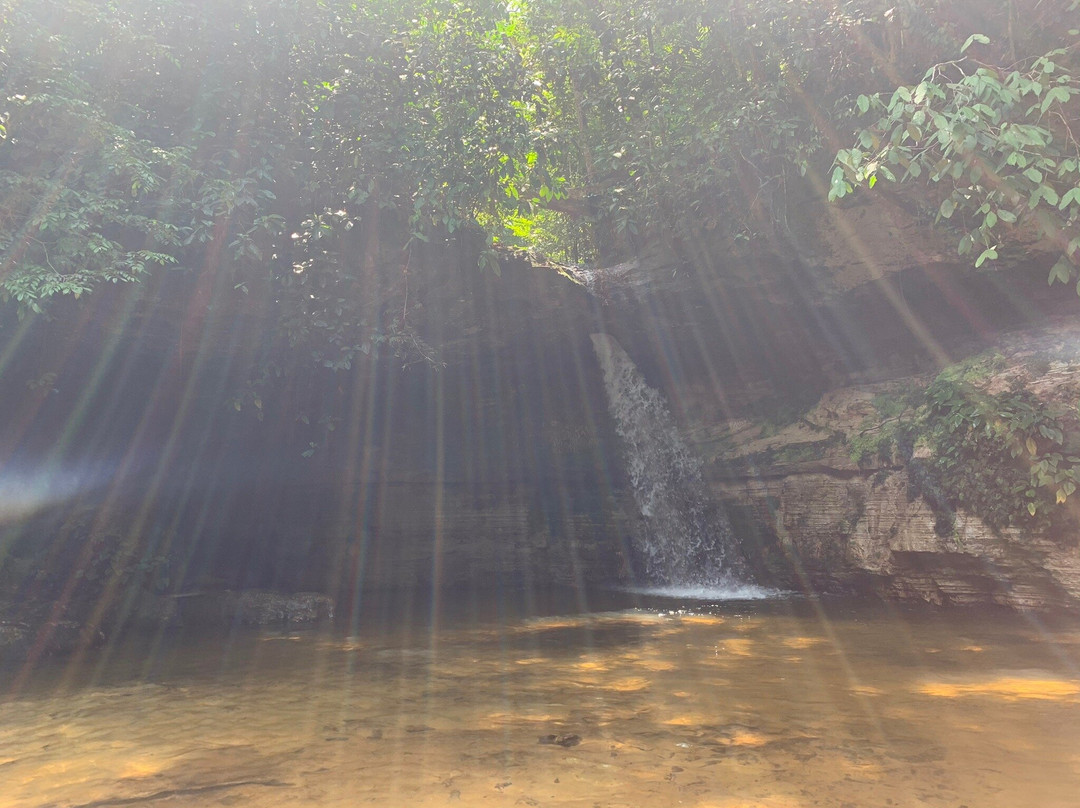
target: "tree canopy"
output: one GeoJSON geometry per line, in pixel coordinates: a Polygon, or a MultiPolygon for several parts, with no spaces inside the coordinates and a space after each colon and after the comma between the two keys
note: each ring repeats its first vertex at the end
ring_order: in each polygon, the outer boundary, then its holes
{"type": "Polygon", "coordinates": [[[1061,254],[1049,273],[1049,282],[1071,280],[1080,275],[1080,144],[1076,130],[1080,74],[1077,60],[1080,37],[1080,3],[1072,2],[1061,18],[1065,36],[1018,41],[1014,32],[1019,23],[1017,5],[1010,2],[1007,33],[994,39],[980,32],[970,34],[953,58],[931,65],[918,82],[902,84],[890,92],[856,96],[856,107],[870,123],[858,133],[856,146],[838,151],[829,198],[845,197],[858,186],[872,188],[879,182],[921,182],[938,222],[952,221],[959,235],[958,254],[973,256],[976,268],[1004,253],[1044,242],[1061,254]]]}
{"type": "Polygon", "coordinates": [[[0,294],[23,312],[40,312],[54,296],[82,296],[101,284],[133,281],[156,271],[213,271],[219,287],[241,295],[258,285],[272,290],[279,337],[334,371],[385,342],[425,347],[409,330],[407,307],[396,320],[372,303],[377,277],[409,272],[411,248],[472,233],[481,236],[480,267],[499,272],[499,246],[533,249],[565,263],[630,253],[645,236],[666,239],[676,248],[709,230],[733,240],[785,233],[786,201],[797,182],[831,195],[883,192],[884,181],[913,182],[939,219],[958,228],[959,250],[981,264],[1015,245],[1048,240],[1061,249],[1051,279],[1077,276],[1080,161],[1076,140],[1078,15],[1075,1],[883,0],[364,0],[115,0],[1,0],[0,26],[0,294]]]}

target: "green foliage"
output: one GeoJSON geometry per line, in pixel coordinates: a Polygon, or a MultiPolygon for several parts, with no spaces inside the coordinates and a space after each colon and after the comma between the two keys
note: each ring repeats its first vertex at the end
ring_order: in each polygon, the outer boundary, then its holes
{"type": "Polygon", "coordinates": [[[493,238],[493,242],[504,248],[523,250],[539,261],[551,261],[564,266],[597,262],[598,254],[591,223],[541,206],[527,211],[511,210],[500,211],[499,216],[491,217],[482,213],[477,216],[477,222],[486,229],[499,234],[493,238]]]}
{"type": "Polygon", "coordinates": [[[823,440],[811,442],[786,444],[774,450],[767,450],[759,456],[754,458],[759,465],[779,464],[790,464],[803,463],[821,460],[825,457],[830,449],[842,442],[842,437],[831,436],[823,440]]]}
{"type": "MultiPolygon", "coordinates": [[[[0,216],[1,294],[34,311],[53,295],[81,295],[103,283],[135,280],[155,268],[229,273],[227,289],[246,294],[269,285],[296,305],[282,307],[282,329],[290,345],[308,339],[318,362],[346,370],[355,346],[386,344],[385,301],[356,303],[361,276],[397,272],[409,247],[482,230],[489,246],[478,254],[481,268],[499,273],[498,247],[520,247],[571,263],[631,251],[655,235],[686,245],[708,229],[744,239],[786,230],[786,200],[797,178],[814,172],[824,143],[867,75],[893,74],[899,57],[926,59],[950,40],[933,15],[963,1],[727,0],[540,0],[527,4],[454,0],[328,0],[298,9],[295,0],[233,0],[211,6],[192,0],[124,0],[110,4],[6,1],[0,20],[0,216]]],[[[1061,59],[1034,64],[1016,80],[1045,82],[1039,114],[1053,119],[1074,89],[1061,59]]],[[[1068,167],[1052,184],[1058,205],[1080,203],[1067,189],[1068,167]]]]}
{"type": "MultiPolygon", "coordinates": [[[[505,248],[522,248],[567,263],[621,257],[657,240],[687,253],[706,231],[735,239],[787,237],[787,204],[798,182],[813,182],[829,160],[822,147],[859,112],[879,119],[842,160],[835,191],[851,182],[914,176],[949,186],[936,204],[946,221],[962,223],[977,261],[987,262],[1004,249],[1006,235],[1047,220],[1072,258],[1080,173],[1071,124],[1077,84],[1071,43],[1003,70],[976,63],[977,36],[959,61],[942,61],[958,34],[945,20],[961,18],[967,0],[538,0],[529,3],[455,0],[326,0],[302,4],[295,0],[113,0],[0,0],[0,297],[10,302],[0,312],[40,313],[52,298],[84,296],[102,285],[135,281],[157,271],[196,275],[202,307],[228,295],[245,298],[266,322],[251,377],[227,395],[233,407],[256,414],[286,409],[282,390],[349,389],[336,378],[380,356],[438,369],[440,356],[420,332],[419,292],[457,247],[493,278],[503,269],[505,248]],[[906,88],[882,98],[868,91],[885,83],[906,88]],[[912,65],[938,64],[916,85],[912,65]]],[[[319,432],[316,402],[274,413],[319,432]]],[[[867,436],[859,455],[884,451],[884,438],[867,436]]],[[[1053,278],[1073,277],[1072,263],[1056,266],[1053,278]]]]}
{"type": "Polygon", "coordinates": [[[904,459],[910,458],[915,440],[916,422],[914,417],[921,402],[921,391],[912,389],[890,394],[882,393],[875,396],[871,401],[875,414],[865,419],[860,426],[860,431],[848,440],[849,457],[860,466],[876,463],[886,466],[898,463],[897,453],[904,459]]]}
{"type": "MultiPolygon", "coordinates": [[[[1024,510],[1027,503],[1027,475],[1021,464],[1014,462],[1013,448],[1017,441],[1022,445],[1029,430],[1034,409],[1026,398],[982,395],[965,385],[939,378],[928,388],[926,409],[927,441],[932,448],[932,459],[928,466],[929,476],[944,493],[950,506],[965,508],[978,515],[992,527],[1005,527],[1024,510]],[[1010,415],[1021,414],[1020,420],[998,416],[1000,412],[1010,415]]],[[[1037,508],[1045,503],[1033,491],[1032,504],[1037,508]]]]}
{"type": "Polygon", "coordinates": [[[804,100],[807,87],[829,99],[857,74],[857,63],[836,53],[854,53],[853,26],[881,26],[882,0],[847,0],[827,9],[816,0],[725,2],[719,0],[481,3],[453,0],[329,1],[298,7],[295,0],[238,0],[210,5],[192,0],[126,0],[105,4],[51,0],[29,3],[6,0],[0,7],[0,297],[14,301],[21,313],[42,311],[50,297],[84,295],[102,284],[134,281],[159,269],[214,275],[213,288],[275,301],[274,345],[306,353],[327,371],[348,371],[360,356],[384,349],[439,364],[411,322],[407,302],[411,250],[424,243],[442,244],[481,230],[487,246],[477,252],[480,268],[499,274],[498,248],[522,247],[562,261],[579,262],[629,249],[648,232],[683,240],[705,228],[746,235],[756,210],[782,208],[788,181],[806,172],[822,138],[804,100]]]}
{"type": "Polygon", "coordinates": [[[839,43],[846,38],[839,22],[861,4],[846,2],[831,10],[816,2],[753,2],[736,4],[698,0],[627,2],[544,1],[528,4],[524,15],[534,40],[530,52],[548,90],[546,111],[555,135],[544,153],[564,168],[563,175],[583,196],[582,212],[597,224],[597,238],[609,252],[634,243],[648,231],[684,240],[707,228],[732,233],[744,231],[754,208],[781,202],[787,181],[806,172],[821,143],[821,134],[800,102],[799,91],[809,74],[843,50],[817,50],[809,44],[822,37],[839,43]]]}
{"type": "Polygon", "coordinates": [[[938,516],[938,528],[945,532],[951,529],[954,511],[961,508],[981,518],[990,528],[999,529],[1012,525],[1052,529],[1063,517],[1063,506],[1080,486],[1080,423],[1076,412],[1046,404],[1022,388],[989,393],[971,381],[980,376],[980,363],[945,370],[924,390],[883,401],[880,413],[897,413],[876,424],[868,422],[860,435],[848,441],[852,457],[863,464],[875,456],[883,463],[902,461],[907,464],[910,496],[923,496],[938,516]]]}
{"type": "Polygon", "coordinates": [[[884,464],[892,463],[892,454],[895,441],[895,434],[893,430],[883,429],[875,425],[867,427],[848,441],[849,455],[852,461],[861,466],[867,465],[874,461],[884,464]]]}
{"type": "Polygon", "coordinates": [[[103,523],[100,513],[81,507],[63,513],[44,516],[34,523],[34,529],[18,534],[12,533],[1,536],[6,551],[4,564],[0,566],[0,589],[6,598],[14,599],[33,611],[44,603],[51,608],[58,602],[67,602],[68,614],[91,616],[101,610],[104,592],[110,589],[136,594],[147,593],[161,594],[170,591],[176,583],[176,558],[167,551],[171,537],[171,529],[163,525],[142,525],[136,528],[118,523],[103,523]]]}
{"type": "MultiPolygon", "coordinates": [[[[350,276],[399,267],[402,249],[481,229],[489,241],[480,266],[497,274],[496,247],[521,247],[567,262],[630,251],[655,234],[684,245],[711,229],[741,239],[786,232],[786,200],[799,178],[817,171],[823,145],[854,111],[878,117],[838,159],[831,195],[847,194],[852,183],[921,177],[949,187],[936,204],[941,217],[964,226],[962,247],[982,263],[998,255],[1012,230],[1030,226],[1063,243],[1052,278],[1073,277],[1080,171],[1070,113],[1077,90],[1073,41],[1003,69],[975,60],[987,37],[974,34],[960,60],[939,61],[954,32],[945,23],[966,0],[843,0],[830,4],[814,0],[539,0],[527,4],[454,0],[329,0],[299,9],[294,0],[235,0],[210,6],[192,0],[127,0],[106,4],[49,0],[25,4],[6,0],[0,20],[0,253],[3,263],[0,293],[35,311],[53,295],[82,295],[103,283],[130,282],[159,267],[196,270],[212,262],[234,275],[227,288],[243,293],[266,281],[286,287],[291,272],[350,276]],[[938,62],[920,81],[885,96],[865,93],[866,85],[910,72],[906,64],[938,62]]],[[[387,324],[337,304],[343,288],[327,282],[307,284],[320,313],[338,312],[347,345],[369,343],[387,324]]]]}
{"type": "Polygon", "coordinates": [[[929,388],[925,424],[928,429],[925,439],[931,451],[931,458],[924,462],[925,474],[921,485],[924,490],[942,492],[935,497],[952,508],[963,508],[977,515],[992,528],[1020,525],[1049,528],[1080,480],[1080,458],[1062,451],[1065,423],[1045,412],[1045,407],[1028,393],[979,394],[968,387],[940,380],[929,388]]]}
{"type": "MultiPolygon", "coordinates": [[[[936,221],[948,223],[959,234],[958,253],[970,257],[977,268],[1000,257],[1009,245],[1043,241],[1061,254],[1049,272],[1049,282],[1073,280],[1080,274],[1080,150],[1075,115],[1080,87],[1080,66],[1077,62],[1080,32],[1073,27],[1063,38],[1062,45],[1018,62],[987,63],[977,50],[992,43],[985,34],[972,34],[963,45],[960,58],[931,66],[917,83],[897,87],[893,92],[857,96],[858,112],[877,118],[857,134],[854,148],[838,150],[829,191],[830,200],[846,196],[858,186],[873,188],[880,182],[919,182],[935,190],[936,221]]],[[[1073,7],[1071,24],[1080,27],[1073,7]]]]}
{"type": "Polygon", "coordinates": [[[317,69],[321,80],[304,80],[302,92],[307,96],[306,135],[319,144],[309,181],[313,191],[350,210],[372,198],[380,208],[407,219],[409,237],[423,241],[473,225],[478,212],[494,213],[504,201],[556,196],[561,181],[538,156],[547,135],[538,118],[543,89],[520,53],[524,34],[518,14],[493,3],[468,4],[457,0],[421,0],[412,3],[366,5],[363,9],[343,3],[330,4],[336,35],[320,47],[317,69]],[[347,186],[342,188],[341,168],[347,167],[347,186]]]}
{"type": "Polygon", "coordinates": [[[200,86],[187,71],[210,73],[211,55],[199,51],[204,42],[179,40],[175,31],[189,29],[197,19],[194,5],[129,2],[112,6],[44,0],[35,4],[9,3],[0,22],[0,63],[6,95],[0,101],[0,119],[4,123],[0,153],[0,298],[17,301],[20,311],[40,312],[46,300],[57,295],[81,296],[101,284],[135,281],[154,268],[183,265],[194,257],[190,246],[221,242],[241,257],[261,258],[260,237],[280,229],[280,220],[265,210],[273,180],[266,156],[246,160],[228,139],[214,134],[227,105],[238,100],[240,90],[200,86]],[[218,119],[195,113],[192,92],[216,93],[218,119]]]}

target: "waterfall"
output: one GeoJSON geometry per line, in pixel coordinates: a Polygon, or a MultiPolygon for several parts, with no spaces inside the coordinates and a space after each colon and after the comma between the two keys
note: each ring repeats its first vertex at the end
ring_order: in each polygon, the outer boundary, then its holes
{"type": "Polygon", "coordinates": [[[645,536],[637,538],[635,550],[649,585],[686,588],[746,588],[740,583],[746,572],[735,548],[734,536],[729,521],[710,496],[702,477],[700,461],[689,451],[659,391],[649,387],[629,356],[610,335],[594,333],[591,337],[602,370],[609,408],[625,447],[635,500],[646,525],[645,536]]]}

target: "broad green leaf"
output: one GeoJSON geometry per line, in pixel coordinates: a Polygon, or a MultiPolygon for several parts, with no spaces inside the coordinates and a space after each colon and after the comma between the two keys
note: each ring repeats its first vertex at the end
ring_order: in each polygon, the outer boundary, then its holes
{"type": "Polygon", "coordinates": [[[834,201],[845,196],[851,192],[852,188],[845,178],[844,169],[840,166],[836,166],[831,177],[830,188],[828,196],[828,201],[834,201]]]}
{"type": "Polygon", "coordinates": [[[1048,90],[1042,101],[1041,108],[1041,112],[1045,113],[1051,104],[1056,101],[1063,104],[1068,102],[1072,91],[1068,87],[1056,86],[1048,90]]]}
{"type": "Polygon", "coordinates": [[[978,268],[982,266],[987,260],[993,260],[997,258],[998,254],[996,248],[988,248],[982,252],[975,262],[975,267],[978,268]]]}
{"type": "Polygon", "coordinates": [[[1066,257],[1062,256],[1053,266],[1050,271],[1048,278],[1048,285],[1052,285],[1055,281],[1066,282],[1069,280],[1073,272],[1073,266],[1066,257]]]}
{"type": "Polygon", "coordinates": [[[966,52],[973,43],[989,44],[990,40],[989,37],[983,34],[972,34],[965,42],[960,51],[962,53],[966,52]]]}
{"type": "Polygon", "coordinates": [[[1080,186],[1072,188],[1062,195],[1059,204],[1059,209],[1063,210],[1070,205],[1074,203],[1080,205],[1080,186]]]}

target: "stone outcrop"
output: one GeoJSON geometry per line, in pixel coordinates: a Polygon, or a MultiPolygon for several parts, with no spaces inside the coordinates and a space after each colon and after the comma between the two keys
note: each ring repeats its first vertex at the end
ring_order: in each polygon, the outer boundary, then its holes
{"type": "MultiPolygon", "coordinates": [[[[810,409],[785,426],[749,418],[689,424],[688,434],[699,452],[710,459],[712,490],[726,503],[760,573],[793,590],[875,593],[890,599],[926,601],[937,604],[998,604],[1021,608],[1080,608],[1080,536],[1048,536],[1038,531],[1016,527],[994,530],[971,513],[957,512],[954,526],[943,535],[931,506],[910,491],[907,471],[897,461],[857,464],[850,455],[850,443],[876,415],[871,402],[879,394],[926,385],[930,376],[917,376],[885,383],[830,390],[810,409]]],[[[991,391],[1022,384],[1045,401],[1075,402],[1080,395],[1080,326],[1064,323],[1044,329],[1002,336],[992,352],[991,370],[981,386],[991,391]]]]}
{"type": "MultiPolygon", "coordinates": [[[[539,574],[546,584],[567,586],[610,577],[620,568],[619,553],[636,513],[618,457],[617,437],[605,411],[603,386],[589,339],[599,317],[597,300],[564,273],[506,256],[499,276],[480,271],[474,254],[445,244],[416,249],[407,280],[394,259],[397,282],[407,284],[408,322],[433,355],[422,363],[395,338],[356,355],[348,372],[309,367],[311,355],[274,357],[297,376],[247,389],[247,378],[257,378],[274,301],[258,292],[226,294],[202,322],[199,354],[184,316],[195,279],[179,275],[101,292],[64,312],[80,324],[59,330],[38,323],[44,337],[23,340],[35,348],[5,367],[14,382],[0,389],[0,411],[9,427],[0,431],[0,462],[8,436],[25,434],[21,451],[34,461],[54,450],[55,436],[71,422],[86,425],[67,442],[73,457],[60,464],[89,469],[79,493],[89,513],[111,510],[79,532],[59,529],[71,504],[54,489],[44,516],[7,524],[0,512],[0,598],[36,587],[42,598],[58,598],[72,570],[85,565],[78,586],[96,606],[88,581],[112,580],[111,561],[118,555],[132,572],[114,584],[124,620],[168,608],[167,602],[132,605],[137,585],[159,593],[256,589],[325,592],[342,605],[358,589],[516,585],[539,574]],[[85,553],[90,525],[116,520],[118,541],[85,553]],[[89,388],[111,391],[107,401],[123,401],[124,413],[82,408],[89,388]],[[52,374],[46,404],[28,397],[45,368],[52,374]],[[99,346],[116,343],[100,379],[86,374],[101,363],[99,346]],[[91,452],[139,458],[117,468],[91,452]],[[46,575],[49,592],[33,579],[46,575]]],[[[405,297],[393,303],[393,317],[404,317],[405,297]]]]}
{"type": "Polygon", "coordinates": [[[755,551],[761,568],[782,586],[797,591],[873,593],[893,600],[918,600],[937,604],[960,605],[990,603],[1022,608],[1080,608],[1080,548],[1011,527],[997,532],[972,515],[958,513],[954,530],[945,537],[935,532],[935,516],[923,500],[908,501],[906,472],[890,470],[882,475],[847,477],[818,472],[802,473],[795,471],[783,476],[745,480],[741,485],[725,485],[721,491],[728,503],[756,522],[749,532],[761,538],[755,551]]]}
{"type": "MultiPolygon", "coordinates": [[[[1046,286],[1046,266],[1031,265],[986,277],[956,264],[952,242],[888,206],[862,206],[790,223],[798,249],[780,250],[751,238],[732,245],[649,243],[604,269],[562,271],[507,257],[500,278],[480,271],[465,245],[418,247],[407,275],[395,263],[380,318],[408,320],[409,329],[356,356],[349,372],[307,371],[310,356],[281,356],[277,364],[303,371],[278,382],[262,363],[276,308],[272,288],[223,296],[195,329],[184,319],[198,290],[195,278],[181,272],[73,302],[54,321],[34,323],[4,372],[12,381],[0,388],[0,457],[13,477],[55,451],[56,436],[71,428],[64,462],[87,471],[65,490],[66,467],[28,503],[63,513],[82,502],[93,517],[68,527],[20,515],[0,525],[0,600],[63,602],[64,616],[95,614],[108,635],[137,624],[166,625],[196,620],[284,624],[325,616],[330,607],[241,592],[324,592],[347,614],[356,591],[624,583],[633,564],[624,550],[642,527],[589,335],[607,333],[621,344],[650,386],[662,391],[713,492],[726,504],[760,571],[786,587],[867,592],[946,603],[1073,604],[1079,601],[1075,549],[1046,537],[996,531],[961,513],[951,534],[941,537],[926,503],[908,500],[903,467],[861,467],[850,459],[850,443],[879,393],[931,377],[948,362],[994,346],[1024,366],[1025,384],[1046,400],[1073,400],[1080,362],[1044,347],[1031,333],[1001,334],[1078,311],[1077,297],[1046,286]],[[224,590],[232,594],[187,599],[175,593],[224,590]],[[102,525],[126,520],[102,543],[102,525]],[[86,390],[109,391],[87,404],[86,390]]],[[[1065,332],[1044,340],[1073,344],[1065,332]]]]}

